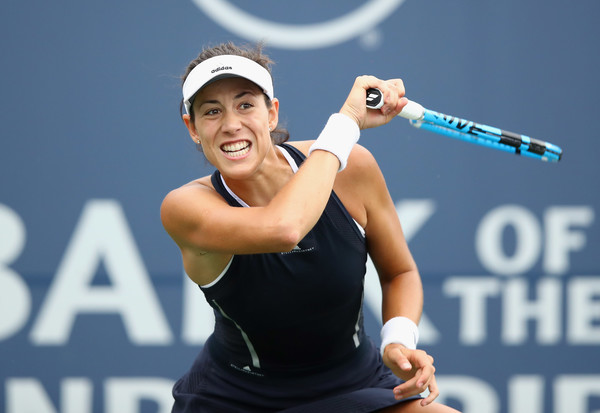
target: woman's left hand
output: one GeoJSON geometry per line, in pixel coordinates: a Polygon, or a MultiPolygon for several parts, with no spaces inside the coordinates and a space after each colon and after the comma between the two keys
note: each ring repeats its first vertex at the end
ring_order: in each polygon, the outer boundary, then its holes
{"type": "Polygon", "coordinates": [[[401,399],[417,395],[428,389],[430,394],[420,403],[424,406],[430,404],[439,395],[439,391],[435,376],[435,368],[433,364],[434,359],[423,350],[410,350],[400,344],[388,344],[384,351],[383,360],[385,365],[390,368],[395,375],[406,382],[394,388],[394,394],[397,399],[401,399]]]}

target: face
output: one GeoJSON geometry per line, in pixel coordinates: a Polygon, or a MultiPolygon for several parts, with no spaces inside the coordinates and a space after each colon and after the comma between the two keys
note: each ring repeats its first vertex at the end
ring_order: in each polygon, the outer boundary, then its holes
{"type": "Polygon", "coordinates": [[[278,101],[274,98],[272,108],[267,107],[263,92],[256,84],[243,78],[233,77],[218,80],[201,89],[196,95],[193,103],[194,121],[187,114],[182,117],[194,142],[199,139],[207,160],[224,174],[233,178],[241,179],[257,170],[273,147],[268,129],[277,126],[278,116],[278,101]]]}

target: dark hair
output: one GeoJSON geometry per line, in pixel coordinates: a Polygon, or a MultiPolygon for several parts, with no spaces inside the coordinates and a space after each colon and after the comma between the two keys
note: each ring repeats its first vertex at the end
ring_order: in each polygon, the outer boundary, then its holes
{"type": "MultiPolygon", "coordinates": [[[[206,60],[216,56],[225,55],[234,55],[241,56],[254,61],[264,67],[271,75],[271,66],[274,62],[262,51],[264,46],[261,42],[253,46],[238,46],[231,42],[227,42],[211,47],[205,47],[196,58],[189,63],[181,80],[183,84],[190,73],[197,65],[206,60]]],[[[289,132],[284,128],[278,125],[271,133],[271,138],[274,144],[279,144],[289,140],[289,132]]],[[[272,101],[264,94],[265,101],[268,108],[272,107],[272,101]]],[[[193,108],[190,108],[190,116],[193,123],[194,115],[193,108]]],[[[180,114],[183,115],[183,98],[180,104],[180,114]]],[[[198,149],[201,150],[201,145],[198,143],[198,149]]]]}

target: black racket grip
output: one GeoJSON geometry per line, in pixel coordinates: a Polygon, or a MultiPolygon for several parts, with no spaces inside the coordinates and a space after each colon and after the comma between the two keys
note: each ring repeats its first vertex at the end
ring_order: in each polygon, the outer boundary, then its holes
{"type": "Polygon", "coordinates": [[[382,92],[376,88],[367,88],[366,104],[367,108],[372,109],[378,109],[382,107],[384,103],[383,96],[382,92]]]}

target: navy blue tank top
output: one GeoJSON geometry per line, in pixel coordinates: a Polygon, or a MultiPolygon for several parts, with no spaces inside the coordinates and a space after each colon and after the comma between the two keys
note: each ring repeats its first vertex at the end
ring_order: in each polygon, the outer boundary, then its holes
{"type": "MultiPolygon", "coordinates": [[[[363,284],[367,254],[364,236],[333,190],[324,212],[314,227],[292,251],[280,253],[234,255],[227,268],[215,282],[201,288],[208,303],[214,308],[216,329],[206,345],[215,359],[230,367],[258,375],[290,375],[324,369],[353,354],[365,337],[362,312],[363,284]]],[[[243,207],[238,198],[228,190],[217,170],[211,177],[214,188],[231,206],[243,207]]],[[[302,153],[290,145],[281,144],[299,167],[305,157],[302,153]]]]}

